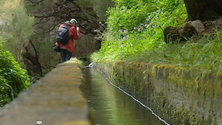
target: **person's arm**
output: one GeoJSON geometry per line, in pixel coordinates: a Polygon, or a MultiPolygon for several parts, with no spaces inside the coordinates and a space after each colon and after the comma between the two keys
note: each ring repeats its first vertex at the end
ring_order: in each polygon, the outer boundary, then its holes
{"type": "Polygon", "coordinates": [[[75,28],[74,26],[71,31],[72,35],[73,35],[73,39],[76,40],[78,40],[80,35],[80,32],[79,27],[75,28]]]}

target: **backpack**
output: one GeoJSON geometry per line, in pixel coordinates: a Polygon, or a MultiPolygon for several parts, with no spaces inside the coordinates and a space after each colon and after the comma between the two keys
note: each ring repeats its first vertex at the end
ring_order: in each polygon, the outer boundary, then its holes
{"type": "Polygon", "coordinates": [[[72,26],[67,26],[63,24],[63,25],[58,31],[56,37],[56,41],[61,44],[66,45],[68,43],[69,39],[69,30],[71,27],[72,26]]]}

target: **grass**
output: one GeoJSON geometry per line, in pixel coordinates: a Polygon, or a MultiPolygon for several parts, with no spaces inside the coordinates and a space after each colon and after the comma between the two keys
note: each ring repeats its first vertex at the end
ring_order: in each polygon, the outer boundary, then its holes
{"type": "Polygon", "coordinates": [[[192,68],[204,71],[221,74],[222,66],[222,49],[221,51],[222,45],[222,30],[218,30],[216,34],[217,34],[216,37],[212,37],[207,35],[203,37],[197,41],[187,41],[187,43],[183,44],[169,44],[161,45],[161,47],[154,49],[141,51],[137,53],[135,52],[129,56],[122,56],[127,54],[121,54],[117,52],[120,48],[122,53],[124,49],[120,47],[116,48],[112,51],[113,52],[111,55],[110,51],[105,51],[93,54],[92,58],[94,59],[92,60],[101,60],[105,59],[109,61],[113,61],[121,59],[122,60],[126,60],[132,62],[142,62],[162,64],[164,63],[167,64],[171,64],[179,66],[192,68]],[[115,50],[117,48],[116,52],[115,54],[115,50]]]}
{"type": "Polygon", "coordinates": [[[222,38],[218,37],[214,39],[206,36],[195,42],[191,41],[189,41],[184,44],[168,44],[164,45],[161,49],[156,50],[156,49],[142,53],[138,54],[138,55],[131,58],[125,60],[131,61],[135,61],[151,63],[160,63],[171,64],[186,67],[197,69],[204,71],[211,72],[215,72],[219,73],[219,72],[222,68],[222,56],[221,52],[222,44],[222,38]]]}

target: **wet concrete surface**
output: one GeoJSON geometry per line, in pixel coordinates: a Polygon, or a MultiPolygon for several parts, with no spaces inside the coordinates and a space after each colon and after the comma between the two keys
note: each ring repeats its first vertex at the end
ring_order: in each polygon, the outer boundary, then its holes
{"type": "Polygon", "coordinates": [[[81,81],[82,79],[82,75],[81,71],[75,62],[75,59],[71,59],[71,60],[65,63],[59,65],[45,76],[32,85],[26,90],[20,93],[18,97],[11,102],[0,109],[0,125],[90,125],[90,121],[88,119],[88,108],[87,103],[85,99],[82,95],[80,88],[81,81]]]}

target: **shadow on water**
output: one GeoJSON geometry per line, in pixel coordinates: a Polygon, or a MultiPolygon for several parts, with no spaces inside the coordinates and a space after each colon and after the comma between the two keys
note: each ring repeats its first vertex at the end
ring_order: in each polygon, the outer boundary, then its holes
{"type": "Polygon", "coordinates": [[[100,72],[93,68],[86,68],[88,69],[83,69],[83,71],[85,78],[81,87],[84,95],[87,100],[88,100],[90,111],[90,116],[93,123],[93,125],[166,125],[156,117],[146,108],[128,96],[108,82],[103,76],[100,72]]]}

